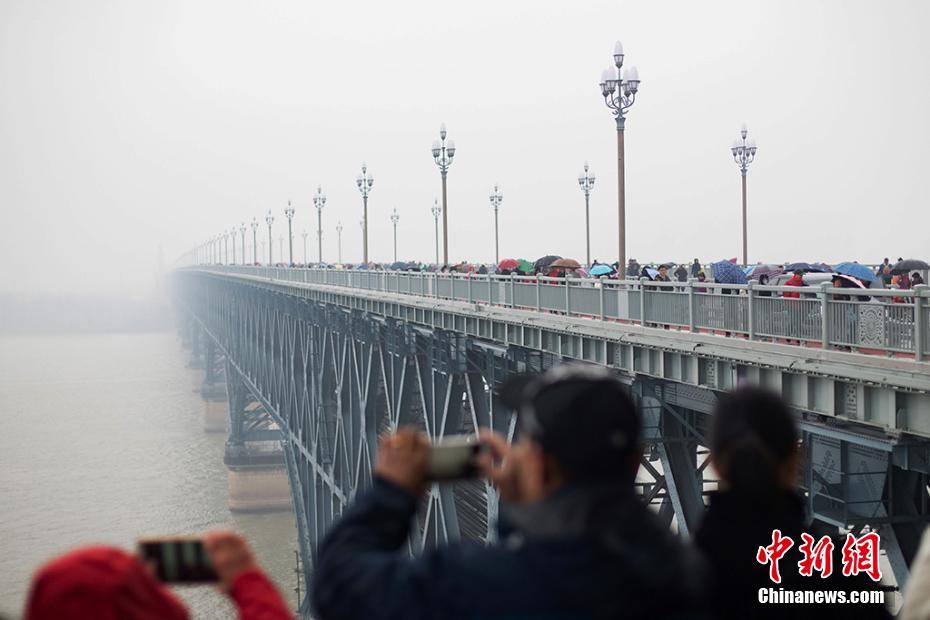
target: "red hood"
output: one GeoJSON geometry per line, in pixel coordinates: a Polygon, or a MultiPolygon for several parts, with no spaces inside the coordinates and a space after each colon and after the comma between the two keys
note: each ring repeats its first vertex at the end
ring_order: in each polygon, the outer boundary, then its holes
{"type": "Polygon", "coordinates": [[[87,547],[66,554],[51,561],[41,568],[34,577],[29,598],[26,620],[64,620],[77,619],[114,620],[146,620],[150,619],[185,620],[189,617],[186,609],[166,587],[149,574],[144,565],[135,557],[117,548],[105,547],[87,547]]]}

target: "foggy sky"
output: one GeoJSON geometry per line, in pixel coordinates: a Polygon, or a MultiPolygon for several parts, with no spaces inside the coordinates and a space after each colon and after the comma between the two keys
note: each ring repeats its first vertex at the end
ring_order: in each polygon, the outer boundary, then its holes
{"type": "Polygon", "coordinates": [[[584,259],[584,202],[575,179],[586,159],[598,177],[592,197],[593,258],[616,260],[615,125],[596,86],[618,37],[643,80],[626,125],[628,255],[642,260],[715,260],[740,254],[740,178],[727,149],[744,120],[760,145],[749,174],[750,260],[880,260],[885,256],[928,257],[930,122],[927,115],[930,3],[920,1],[548,2],[533,1],[404,2],[154,2],[1,0],[0,10],[0,292],[118,292],[141,296],[155,287],[159,246],[166,265],[203,239],[274,209],[276,238],[285,232],[284,208],[289,198],[296,204],[296,259],[303,260],[301,230],[311,232],[309,254],[316,256],[313,192],[319,183],[329,197],[324,213],[324,260],[336,260],[336,222],[343,222],[343,260],[360,261],[360,196],[353,182],[363,159],[376,179],[370,200],[371,257],[391,259],[390,211],[399,209],[400,258],[433,260],[432,204],[441,182],[428,149],[444,120],[459,149],[449,175],[450,258],[493,260],[493,219],[487,193],[496,181],[505,195],[500,214],[502,257],[555,253],[584,259]]]}

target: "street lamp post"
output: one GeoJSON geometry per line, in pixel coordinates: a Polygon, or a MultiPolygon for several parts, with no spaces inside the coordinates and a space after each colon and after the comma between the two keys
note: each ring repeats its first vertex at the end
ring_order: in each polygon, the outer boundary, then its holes
{"type": "Polygon", "coordinates": [[[343,230],[343,227],[339,221],[336,227],[337,234],[338,254],[338,263],[342,265],[341,241],[341,234],[343,230]]]}
{"type": "Polygon", "coordinates": [[[322,210],[326,202],[326,196],[322,191],[320,186],[318,186],[316,195],[313,198],[313,202],[318,214],[318,263],[322,264],[322,237],[321,216],[322,210]]]}
{"type": "Polygon", "coordinates": [[[440,140],[435,140],[432,145],[431,150],[434,160],[441,172],[442,186],[442,205],[443,227],[443,263],[448,265],[448,216],[447,193],[447,173],[453,159],[456,150],[454,141],[450,138],[447,143],[446,138],[447,132],[445,124],[442,123],[440,129],[440,140]]]}
{"type": "Polygon", "coordinates": [[[490,202],[494,211],[495,241],[495,265],[499,264],[499,240],[498,217],[499,208],[503,198],[502,192],[498,189],[498,185],[496,183],[489,196],[490,202]]]}
{"type": "MultiPolygon", "coordinates": [[[[294,210],[289,199],[287,208],[284,210],[288,221],[288,234],[289,260],[288,262],[289,266],[293,266],[294,262],[293,257],[293,245],[292,222],[294,214],[294,210]]],[[[282,243],[281,252],[283,256],[283,245],[282,243]]]]}
{"type": "Polygon", "coordinates": [[[624,129],[626,112],[633,105],[640,83],[637,69],[633,65],[623,70],[624,51],[621,43],[617,40],[613,55],[614,66],[607,69],[602,73],[600,88],[606,104],[615,116],[617,131],[618,177],[619,248],[619,272],[626,274],[625,205],[625,178],[624,129]]]}
{"type": "Polygon", "coordinates": [[[272,226],[274,219],[270,208],[268,212],[265,219],[268,227],[268,262],[269,266],[273,265],[273,249],[272,230],[272,226]]]}
{"type": "Polygon", "coordinates": [[[241,261],[244,266],[247,260],[246,255],[246,244],[245,240],[246,226],[244,222],[241,222],[239,229],[240,233],[241,245],[241,253],[242,257],[241,261]]]}
{"type": "Polygon", "coordinates": [[[368,264],[368,231],[367,204],[368,196],[373,185],[373,176],[367,173],[367,166],[363,161],[361,169],[361,173],[356,178],[357,185],[363,199],[363,218],[361,223],[363,242],[363,262],[368,264]]]}
{"type": "Polygon", "coordinates": [[[394,262],[397,262],[397,226],[399,219],[399,215],[395,207],[392,214],[391,213],[390,219],[393,225],[393,258],[394,262]]]}
{"type": "Polygon", "coordinates": [[[308,264],[307,255],[307,240],[308,234],[305,228],[302,232],[303,244],[303,262],[305,265],[308,264]]]}
{"type": "MultiPolygon", "coordinates": [[[[586,232],[586,265],[590,270],[591,264],[590,239],[590,226],[589,203],[589,198],[595,182],[595,175],[589,172],[589,167],[588,162],[584,162],[583,173],[578,175],[578,182],[585,196],[585,210],[586,232]]],[[[624,266],[620,269],[625,270],[624,266]]],[[[624,270],[620,272],[625,274],[624,270]]]]}
{"type": "Polygon", "coordinates": [[[253,263],[258,265],[257,254],[258,250],[257,237],[257,231],[259,224],[257,218],[253,217],[253,219],[251,223],[251,227],[253,235],[253,263]]]}
{"type": "Polygon", "coordinates": [[[219,234],[223,241],[223,264],[228,264],[229,260],[229,242],[228,244],[229,239],[228,234],[224,233],[219,234]]]}
{"type": "Polygon", "coordinates": [[[756,143],[754,138],[747,138],[748,132],[747,126],[743,123],[740,133],[740,138],[734,140],[731,146],[731,152],[734,158],[735,163],[739,166],[742,182],[742,250],[743,266],[748,265],[747,234],[747,174],[749,165],[753,162],[757,149],[756,143]]]}
{"type": "Polygon", "coordinates": [[[236,265],[236,231],[237,233],[235,226],[230,230],[229,235],[231,239],[232,251],[232,259],[231,264],[236,265]]]}
{"type": "Polygon", "coordinates": [[[284,236],[279,234],[279,256],[282,257],[284,256],[283,250],[283,246],[284,236]]]}
{"type": "Polygon", "coordinates": [[[442,210],[438,203],[438,199],[434,199],[434,204],[431,208],[431,211],[434,218],[435,236],[435,260],[438,267],[439,264],[439,228],[438,221],[442,210]]]}

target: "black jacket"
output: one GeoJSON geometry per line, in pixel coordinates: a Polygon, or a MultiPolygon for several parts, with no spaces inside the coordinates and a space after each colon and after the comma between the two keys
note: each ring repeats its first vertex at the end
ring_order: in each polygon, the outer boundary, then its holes
{"type": "Polygon", "coordinates": [[[473,543],[452,544],[410,558],[405,543],[418,505],[415,498],[387,481],[377,480],[371,490],[361,496],[329,532],[318,551],[311,594],[318,619],[399,619],[518,618],[522,619],[651,618],[702,618],[703,573],[697,555],[688,551],[632,493],[609,488],[565,490],[536,505],[503,507],[498,529],[501,544],[486,546],[473,543]]]}
{"type": "Polygon", "coordinates": [[[798,548],[802,542],[801,533],[806,531],[817,540],[826,533],[805,525],[803,505],[797,494],[785,492],[775,507],[764,507],[752,499],[732,492],[712,493],[709,508],[695,535],[695,541],[711,568],[710,602],[714,616],[721,619],[781,618],[804,619],[856,618],[866,619],[890,617],[885,607],[856,604],[763,604],[758,602],[759,588],[794,590],[875,590],[878,586],[865,577],[843,577],[841,555],[843,540],[834,539],[833,572],[831,577],[823,580],[816,571],[812,577],[800,577],[798,563],[802,556],[798,548]],[[782,584],[773,584],[769,578],[769,566],[756,562],[757,549],[771,544],[772,530],[781,529],[782,535],[792,537],[794,544],[779,563],[782,584]]]}

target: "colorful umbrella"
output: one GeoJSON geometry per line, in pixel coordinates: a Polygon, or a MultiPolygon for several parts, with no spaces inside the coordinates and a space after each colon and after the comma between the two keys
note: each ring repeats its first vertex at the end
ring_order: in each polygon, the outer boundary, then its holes
{"type": "Polygon", "coordinates": [[[840,273],[836,273],[832,275],[834,280],[840,280],[849,284],[849,286],[844,285],[843,287],[848,288],[856,288],[865,289],[866,287],[856,277],[840,273]]]}
{"type": "Polygon", "coordinates": [[[576,260],[569,258],[561,258],[554,261],[548,266],[551,267],[569,269],[577,269],[581,267],[580,263],[576,260]]]}
{"type": "Polygon", "coordinates": [[[716,262],[712,266],[714,282],[729,284],[746,284],[748,281],[746,274],[735,264],[729,261],[725,260],[716,262]]]}
{"type": "Polygon", "coordinates": [[[519,265],[517,266],[517,270],[523,273],[528,274],[532,274],[534,271],[534,264],[531,262],[521,258],[522,259],[518,259],[519,265]]]}
{"type": "Polygon", "coordinates": [[[615,270],[610,265],[602,264],[597,264],[590,269],[590,275],[597,277],[605,276],[610,275],[615,273],[615,270]]]}
{"type": "Polygon", "coordinates": [[[757,279],[763,276],[768,276],[769,278],[786,273],[783,267],[779,265],[765,264],[760,264],[753,267],[751,272],[751,276],[757,279]]]}
{"type": "Polygon", "coordinates": [[[519,268],[520,264],[518,260],[511,258],[501,260],[497,267],[498,270],[514,270],[519,268]]]}
{"type": "Polygon", "coordinates": [[[834,266],[833,270],[837,273],[853,277],[865,282],[870,282],[876,279],[876,276],[869,267],[855,262],[843,262],[834,266]]]}

